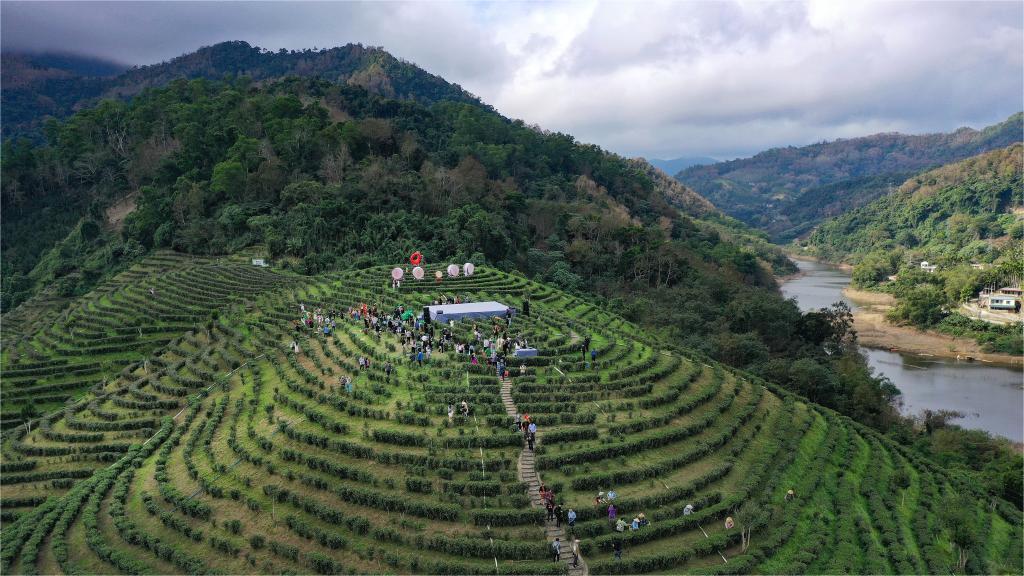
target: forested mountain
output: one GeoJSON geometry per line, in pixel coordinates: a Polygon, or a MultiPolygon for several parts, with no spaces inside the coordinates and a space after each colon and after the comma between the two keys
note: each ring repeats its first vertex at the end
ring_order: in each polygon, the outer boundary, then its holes
{"type": "Polygon", "coordinates": [[[1022,187],[1022,144],[1016,144],[913,176],[905,181],[892,193],[822,224],[804,242],[818,256],[833,261],[857,262],[871,252],[905,252],[909,259],[925,259],[945,264],[979,262],[992,262],[1011,241],[1024,238],[1024,223],[1020,220],[1024,194],[1022,187]]]}
{"type": "Polygon", "coordinates": [[[19,55],[5,56],[2,101],[4,112],[3,136],[29,135],[37,139],[41,136],[41,120],[47,116],[63,117],[102,98],[122,98],[136,95],[146,88],[162,86],[177,78],[202,78],[213,79],[243,75],[257,81],[280,79],[287,76],[316,77],[330,81],[361,86],[374,93],[392,98],[411,99],[429,103],[443,100],[479,103],[477,99],[459,87],[393,56],[380,48],[351,44],[330,49],[270,52],[242,41],[231,41],[213,45],[159,64],[133,68],[115,76],[109,75],[118,70],[110,65],[82,66],[89,59],[78,59],[76,65],[68,66],[74,57],[34,57],[19,55]],[[9,82],[8,67],[15,67],[10,79],[24,79],[32,81],[9,82]]]}
{"type": "Polygon", "coordinates": [[[669,175],[674,175],[683,170],[693,166],[708,165],[718,162],[714,158],[697,156],[699,157],[681,157],[667,160],[663,159],[647,159],[648,162],[669,175]]]}
{"type": "Polygon", "coordinates": [[[128,102],[110,101],[82,111],[51,131],[48,146],[7,143],[3,159],[4,309],[42,291],[49,296],[78,295],[155,248],[212,256],[254,247],[295,271],[309,273],[401,262],[417,248],[431,259],[473,259],[599,297],[608,306],[684,345],[734,365],[770,373],[781,384],[803,377],[787,372],[791,361],[818,367],[821,400],[875,426],[891,421],[886,392],[859,361],[842,362],[822,350],[819,331],[776,292],[771,273],[793,270],[780,251],[721,216],[692,193],[666,179],[648,177],[653,168],[574,141],[571,136],[541,132],[474,103],[440,102],[433,105],[382,98],[357,86],[294,78],[259,86],[247,79],[174,81],[167,88],[148,90],[128,102]],[[127,197],[123,226],[113,226],[112,204],[127,197]]]}
{"type": "Polygon", "coordinates": [[[677,174],[677,178],[711,201],[724,212],[768,232],[777,240],[786,241],[806,233],[820,222],[867,203],[885,194],[915,173],[988,151],[1004,147],[1021,140],[1024,116],[1019,112],[1001,123],[980,130],[961,128],[951,133],[908,135],[894,133],[825,142],[809,146],[771,149],[748,158],[689,168],[677,174]]]}
{"type": "Polygon", "coordinates": [[[843,323],[841,310],[829,320],[805,315],[778,294],[771,274],[794,270],[781,251],[645,162],[622,158],[563,134],[549,133],[503,117],[475,100],[432,102],[430,83],[410,100],[387,98],[352,83],[293,77],[260,83],[244,76],[217,80],[177,78],[164,88],[151,88],[128,100],[106,100],[47,128],[47,144],[7,141],[2,155],[3,310],[35,295],[62,298],[81,294],[157,249],[212,256],[257,250],[292,272],[307,274],[403,262],[413,250],[422,250],[429,260],[474,260],[594,297],[601,304],[690,349],[754,371],[873,426],[885,428],[894,421],[889,389],[870,375],[855,349],[844,355],[829,354],[823,345],[824,323],[843,323]]]}
{"type": "Polygon", "coordinates": [[[1024,149],[1020,143],[935,169],[910,178],[891,194],[822,224],[803,243],[807,251],[828,260],[854,263],[853,282],[861,287],[885,291],[897,297],[898,305],[888,313],[891,320],[977,340],[984,350],[1019,355],[1024,352],[1020,326],[998,326],[975,320],[957,311],[961,303],[976,296],[983,287],[1010,284],[1024,275],[1024,183],[1022,171],[1024,149]],[[939,267],[932,272],[923,271],[918,264],[925,259],[939,267]]]}
{"type": "MultiPolygon", "coordinates": [[[[7,308],[44,288],[55,294],[80,294],[102,277],[152,248],[168,247],[189,253],[220,254],[259,244],[274,258],[292,258],[303,273],[401,260],[412,250],[459,259],[473,256],[574,289],[587,288],[613,299],[629,292],[633,311],[681,330],[679,315],[685,315],[689,335],[723,332],[726,303],[736,297],[756,299],[772,291],[771,267],[784,272],[789,264],[778,250],[726,241],[715,226],[681,214],[680,207],[700,217],[714,208],[671,180],[647,177],[650,166],[614,156],[561,134],[544,134],[475,104],[444,102],[431,106],[377,97],[356,86],[293,78],[259,88],[246,78],[228,82],[175,80],[169,88],[148,91],[126,103],[108,101],[79,113],[53,131],[50,146],[8,143],[4,155],[4,301],[7,308]],[[108,208],[127,194],[137,205],[118,232],[110,227],[108,208]],[[654,313],[671,303],[671,313],[654,313]]],[[[759,343],[750,359],[769,350],[759,343]]]]}
{"type": "MultiPolygon", "coordinates": [[[[505,431],[519,408],[549,423],[535,465],[581,503],[611,482],[637,485],[623,500],[652,512],[652,525],[628,541],[653,553],[594,564],[594,572],[654,572],[734,552],[737,533],[701,539],[678,506],[693,499],[717,525],[732,514],[747,528],[773,526],[733,567],[767,572],[838,571],[1016,570],[1020,463],[998,439],[941,425],[923,431],[891,405],[899,391],[867,368],[844,306],[806,313],[778,293],[772,274],[794,270],[778,248],[651,166],[500,115],[461,91],[448,100],[420,75],[392,98],[343,78],[176,78],[165,85],[85,107],[62,122],[48,122],[45,142],[5,141],[2,157],[2,293],[5,325],[3,398],[26,421],[52,411],[32,433],[23,426],[5,439],[4,453],[20,455],[4,481],[23,487],[6,505],[33,511],[4,535],[0,568],[39,573],[38,552],[53,543],[53,563],[65,572],[362,572],[393,568],[404,572],[489,573],[500,555],[504,573],[563,573],[535,561],[549,553],[521,540],[537,517],[515,476],[521,439],[505,431]],[[445,350],[418,371],[387,334],[374,336],[360,321],[340,318],[334,335],[294,328],[300,305],[422,305],[439,296],[430,281],[387,290],[386,273],[420,250],[434,272],[440,263],[472,261],[482,271],[442,284],[474,299],[535,297],[536,315],[515,324],[544,351],[520,372],[515,396],[488,371],[445,350]],[[468,419],[444,418],[444,405],[468,392],[482,427],[468,433],[468,419]],[[616,476],[624,454],[658,454],[629,465],[629,480],[616,476]],[[578,357],[583,332],[594,334],[592,365],[578,357]],[[919,516],[892,512],[902,488],[919,516]],[[667,472],[674,484],[647,496],[650,481],[667,472]],[[783,490],[792,484],[808,506],[787,506],[783,490]],[[248,266],[250,254],[270,258],[271,270],[248,266]],[[353,357],[369,355],[376,371],[356,369],[353,357]],[[699,548],[660,550],[682,536],[699,548]],[[815,560],[816,545],[837,550],[827,562],[815,560]],[[341,392],[341,375],[352,375],[358,388],[341,392]],[[380,369],[386,361],[399,367],[394,380],[380,369]],[[599,478],[591,462],[613,466],[599,478]],[[992,510],[991,497],[1014,498],[992,510]],[[71,491],[46,501],[50,488],[71,491]],[[962,524],[969,537],[950,536],[962,524]]],[[[596,552],[616,537],[601,518],[586,512],[580,523],[596,552]]]]}
{"type": "Polygon", "coordinates": [[[71,113],[80,101],[98,95],[109,78],[124,71],[125,67],[114,63],[82,56],[58,54],[23,54],[4,52],[0,58],[0,80],[3,116],[2,133],[4,137],[38,131],[41,119],[47,116],[63,117],[71,113]]]}

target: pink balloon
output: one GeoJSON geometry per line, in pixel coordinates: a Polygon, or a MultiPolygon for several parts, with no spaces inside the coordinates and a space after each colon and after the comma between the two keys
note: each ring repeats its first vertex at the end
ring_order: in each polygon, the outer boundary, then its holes
{"type": "Polygon", "coordinates": [[[412,272],[415,279],[418,280],[422,280],[424,276],[424,270],[422,267],[416,266],[418,267],[414,267],[412,272]]]}
{"type": "Polygon", "coordinates": [[[458,266],[454,264],[450,264],[447,268],[447,272],[450,277],[457,277],[459,274],[459,268],[458,266]]]}
{"type": "Polygon", "coordinates": [[[404,275],[404,270],[399,267],[395,267],[391,272],[391,277],[395,280],[401,280],[404,275]]]}

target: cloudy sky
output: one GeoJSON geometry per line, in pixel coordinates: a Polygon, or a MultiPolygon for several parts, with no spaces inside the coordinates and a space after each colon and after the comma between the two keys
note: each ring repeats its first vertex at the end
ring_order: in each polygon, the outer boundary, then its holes
{"type": "Polygon", "coordinates": [[[240,39],[268,49],[328,47],[354,42],[378,46],[464,87],[509,116],[564,132],[622,154],[662,158],[705,154],[722,159],[748,155],[772,146],[795,145],[885,131],[924,132],[993,124],[1021,109],[1024,92],[1024,2],[842,2],[830,0],[810,3],[722,2],[521,3],[391,2],[354,3],[196,2],[3,2],[0,6],[3,50],[72,51],[135,64],[152,64],[215,42],[240,39]]]}

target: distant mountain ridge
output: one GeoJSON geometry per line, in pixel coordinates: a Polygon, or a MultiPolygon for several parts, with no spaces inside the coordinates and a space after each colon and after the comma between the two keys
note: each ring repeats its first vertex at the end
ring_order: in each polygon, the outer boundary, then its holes
{"type": "Polygon", "coordinates": [[[671,176],[693,166],[708,165],[718,162],[716,159],[703,156],[696,156],[694,157],[680,157],[672,159],[646,159],[649,163],[671,176]]]}
{"type": "Polygon", "coordinates": [[[888,133],[822,143],[801,147],[774,148],[748,158],[689,168],[675,175],[678,179],[711,201],[726,213],[767,232],[780,242],[804,235],[825,218],[833,217],[874,200],[916,173],[1021,141],[1024,115],[1017,113],[1000,123],[981,130],[962,128],[950,133],[915,135],[888,133]]]}
{"type": "Polygon", "coordinates": [[[52,55],[44,60],[27,55],[5,55],[2,100],[4,112],[3,137],[27,136],[39,139],[42,119],[48,116],[63,118],[101,98],[124,98],[133,96],[147,88],[163,86],[178,78],[196,78],[219,79],[225,76],[247,76],[257,82],[274,80],[289,76],[318,77],[331,82],[357,85],[383,97],[416,101],[428,104],[445,100],[482,105],[479,99],[458,86],[394,56],[380,48],[353,44],[323,50],[267,51],[243,41],[230,41],[208,46],[161,63],[133,68],[115,76],[106,76],[119,71],[114,64],[84,66],[89,58],[68,56],[80,63],[75,67],[56,67],[61,62],[52,55]]]}

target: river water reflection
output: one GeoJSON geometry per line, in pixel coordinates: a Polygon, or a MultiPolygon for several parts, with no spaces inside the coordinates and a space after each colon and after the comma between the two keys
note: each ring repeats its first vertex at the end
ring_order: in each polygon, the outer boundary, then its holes
{"type": "MultiPolygon", "coordinates": [[[[906,414],[914,414],[926,409],[941,409],[956,410],[966,415],[956,422],[964,427],[982,429],[1018,442],[1024,441],[1024,373],[1010,368],[890,352],[886,350],[864,348],[870,365],[878,372],[887,376],[902,392],[902,411],[906,414]]],[[[796,264],[805,274],[782,285],[781,290],[786,297],[796,298],[801,310],[815,310],[841,300],[855,308],[854,304],[842,295],[842,290],[850,283],[850,275],[835,267],[820,263],[800,260],[796,264]]]]}

